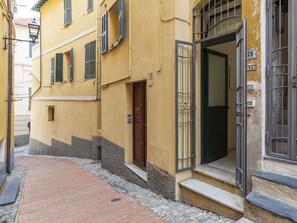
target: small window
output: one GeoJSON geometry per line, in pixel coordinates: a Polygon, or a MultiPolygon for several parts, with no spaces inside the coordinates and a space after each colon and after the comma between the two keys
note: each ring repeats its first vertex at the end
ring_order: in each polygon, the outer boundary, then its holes
{"type": "Polygon", "coordinates": [[[123,40],[124,36],[124,19],[125,21],[124,14],[124,0],[119,0],[108,10],[109,11],[104,13],[101,20],[102,24],[102,42],[101,53],[103,54],[107,52],[108,50],[113,48],[120,44],[123,40]],[[112,43],[109,47],[108,43],[112,43]]]}
{"type": "Polygon", "coordinates": [[[33,43],[31,42],[29,42],[29,58],[32,58],[32,53],[33,43]]]}
{"type": "Polygon", "coordinates": [[[54,106],[48,106],[48,121],[54,121],[54,113],[55,109],[54,106]]]}
{"type": "Polygon", "coordinates": [[[72,13],[71,4],[71,0],[64,0],[64,26],[65,26],[69,25],[72,21],[72,13]]]}
{"type": "Polygon", "coordinates": [[[65,71],[66,77],[65,75],[65,80],[70,81],[74,80],[73,79],[73,49],[72,49],[69,51],[64,53],[65,61],[65,71]]]}
{"type": "Polygon", "coordinates": [[[88,2],[88,9],[87,7],[88,12],[93,11],[93,6],[94,8],[93,3],[94,5],[94,0],[87,0],[88,2]]]}
{"type": "Polygon", "coordinates": [[[92,78],[96,77],[96,41],[92,41],[92,42],[86,44],[85,47],[85,79],[92,78]]]}

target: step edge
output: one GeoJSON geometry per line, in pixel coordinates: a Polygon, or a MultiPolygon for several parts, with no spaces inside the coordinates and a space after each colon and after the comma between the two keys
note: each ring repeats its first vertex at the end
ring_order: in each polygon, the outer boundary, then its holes
{"type": "MultiPolygon", "coordinates": [[[[203,169],[196,167],[196,168],[192,170],[194,172],[198,174],[201,174],[213,179],[220,181],[221,181],[232,186],[237,186],[235,180],[230,180],[225,177],[217,176],[219,177],[217,177],[210,173],[205,169],[203,169]]],[[[202,167],[205,168],[209,168],[215,171],[215,168],[209,167],[202,167]]],[[[223,172],[226,174],[229,174],[230,176],[232,175],[226,172],[222,171],[223,172]]]]}
{"type": "Polygon", "coordinates": [[[4,189],[3,190],[0,196],[0,202],[2,202],[2,197],[5,193],[5,191],[10,184],[15,183],[17,184],[17,187],[15,189],[15,195],[13,199],[14,200],[10,200],[1,204],[0,205],[0,206],[4,206],[14,204],[16,201],[20,191],[20,186],[21,182],[20,179],[8,179],[4,189]]]}
{"type": "Polygon", "coordinates": [[[297,213],[297,208],[297,206],[292,205],[284,202],[280,200],[270,197],[269,197],[257,192],[251,192],[246,196],[246,200],[252,204],[258,207],[267,211],[275,214],[284,218],[285,218],[295,221],[293,222],[297,222],[297,215],[295,216],[290,216],[286,215],[281,212],[277,211],[279,210],[283,210],[285,206],[286,206],[291,209],[295,209],[295,211],[296,212],[292,211],[289,213],[297,213]],[[283,208],[278,209],[275,211],[270,208],[272,206],[270,205],[266,205],[258,204],[262,202],[260,202],[254,201],[252,197],[254,196],[257,198],[261,197],[259,198],[265,199],[269,201],[268,203],[270,204],[273,203],[273,202],[279,204],[277,205],[283,208]]]}
{"type": "Polygon", "coordinates": [[[275,183],[282,185],[287,186],[294,189],[297,189],[297,179],[295,178],[283,175],[269,172],[265,171],[255,171],[253,174],[253,176],[261,179],[275,183]]]}
{"type": "Polygon", "coordinates": [[[242,200],[242,204],[244,202],[244,198],[237,195],[229,192],[222,189],[209,184],[203,182],[196,179],[189,179],[179,183],[181,186],[187,188],[187,189],[204,196],[208,198],[209,199],[213,200],[218,203],[220,203],[220,204],[235,210],[241,213],[244,213],[244,206],[241,207],[243,208],[237,207],[239,206],[232,205],[229,203],[227,203],[218,198],[213,196],[209,196],[209,194],[203,193],[194,188],[193,187],[186,184],[187,181],[192,180],[198,181],[201,183],[209,185],[209,187],[214,188],[212,189],[220,190],[220,192],[222,192],[238,199],[242,200]]]}

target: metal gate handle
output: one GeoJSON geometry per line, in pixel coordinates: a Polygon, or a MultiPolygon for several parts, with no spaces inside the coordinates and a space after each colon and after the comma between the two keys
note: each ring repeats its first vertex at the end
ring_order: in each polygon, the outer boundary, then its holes
{"type": "Polygon", "coordinates": [[[293,79],[292,86],[293,88],[297,88],[297,84],[296,81],[293,80],[296,79],[296,76],[293,76],[292,81],[293,79]]]}

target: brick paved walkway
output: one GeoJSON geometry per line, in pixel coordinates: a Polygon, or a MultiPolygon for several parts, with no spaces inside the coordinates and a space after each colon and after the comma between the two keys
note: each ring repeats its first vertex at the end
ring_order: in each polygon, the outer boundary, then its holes
{"type": "Polygon", "coordinates": [[[77,222],[81,223],[112,222],[142,222],[164,222],[162,219],[125,195],[118,192],[111,186],[76,164],[69,160],[58,158],[34,157],[15,158],[17,163],[28,167],[28,172],[25,183],[24,194],[21,204],[18,220],[17,222],[24,223],[42,223],[47,222],[60,223],[77,222]],[[111,201],[114,199],[120,201],[111,201]]]}

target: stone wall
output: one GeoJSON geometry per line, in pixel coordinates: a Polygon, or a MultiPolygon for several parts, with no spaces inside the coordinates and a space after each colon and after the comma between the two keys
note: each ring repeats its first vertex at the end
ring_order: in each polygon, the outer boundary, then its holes
{"type": "Polygon", "coordinates": [[[175,177],[171,176],[149,163],[148,162],[147,177],[147,182],[145,181],[129,169],[125,164],[125,152],[123,148],[103,138],[102,139],[102,167],[106,169],[112,173],[117,175],[125,179],[142,187],[147,188],[156,193],[164,196],[169,199],[175,200],[175,177]]]}
{"type": "Polygon", "coordinates": [[[160,170],[156,167],[149,163],[148,164],[148,188],[152,191],[158,194],[162,195],[167,198],[173,200],[175,200],[175,177],[172,176],[160,170]]]}
{"type": "Polygon", "coordinates": [[[93,136],[93,137],[92,141],[86,140],[78,137],[72,136],[71,145],[65,143],[57,140],[56,139],[52,139],[52,141],[51,146],[47,145],[32,138],[30,138],[29,150],[29,154],[34,155],[47,155],[58,156],[75,157],[92,159],[96,160],[101,157],[100,156],[101,138],[97,136],[93,136]]]}

